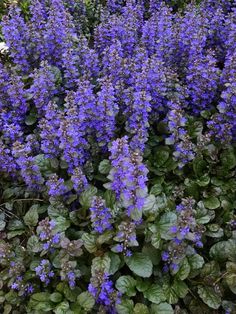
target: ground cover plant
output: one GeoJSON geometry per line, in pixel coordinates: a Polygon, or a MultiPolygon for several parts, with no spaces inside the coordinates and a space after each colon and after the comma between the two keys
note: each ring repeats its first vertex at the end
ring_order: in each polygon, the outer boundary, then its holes
{"type": "Polygon", "coordinates": [[[178,1],[113,0],[103,1],[53,0],[30,0],[3,7],[1,23],[0,81],[0,313],[50,313],[63,314],[98,313],[139,314],[236,313],[236,183],[235,179],[236,163],[236,3],[227,0],[190,2],[178,1]]]}

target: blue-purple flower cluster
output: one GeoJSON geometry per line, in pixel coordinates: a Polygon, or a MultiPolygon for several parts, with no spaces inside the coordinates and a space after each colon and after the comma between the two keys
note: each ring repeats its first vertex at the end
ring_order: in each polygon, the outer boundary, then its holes
{"type": "Polygon", "coordinates": [[[55,275],[52,269],[52,266],[49,260],[45,259],[44,258],[36,268],[35,266],[35,272],[38,277],[39,277],[40,281],[46,284],[47,285],[49,284],[51,280],[54,276],[55,275]]]}
{"type": "Polygon", "coordinates": [[[202,238],[201,240],[202,232],[202,226],[197,224],[195,216],[196,216],[195,203],[195,199],[188,197],[190,198],[183,198],[181,203],[176,206],[177,218],[176,224],[171,227],[169,231],[172,237],[172,239],[169,243],[166,251],[163,251],[162,255],[162,259],[165,263],[164,270],[167,271],[170,269],[174,272],[178,271],[181,263],[184,258],[189,254],[193,254],[195,252],[190,250],[189,243],[198,248],[203,248],[202,238]]]}
{"type": "Polygon", "coordinates": [[[100,197],[95,197],[92,202],[90,209],[91,215],[92,226],[95,232],[100,233],[100,234],[107,230],[113,229],[112,228],[112,223],[111,225],[112,218],[111,211],[105,205],[105,204],[104,200],[100,197]]]}
{"type": "MultiPolygon", "coordinates": [[[[149,12],[144,1],[131,1],[125,2],[109,1],[104,9],[101,22],[94,31],[94,41],[90,42],[83,34],[81,25],[75,16],[79,11],[83,17],[84,11],[83,5],[73,13],[74,3],[58,0],[43,2],[33,0],[30,6],[30,17],[28,21],[24,21],[19,8],[13,5],[1,23],[3,35],[9,49],[8,53],[13,66],[1,63],[0,67],[1,91],[0,155],[4,162],[1,163],[1,172],[8,172],[10,176],[18,173],[30,189],[38,189],[43,182],[34,158],[38,154],[43,153],[49,159],[60,158],[67,166],[67,175],[72,176],[76,167],[82,167],[99,153],[106,152],[111,141],[115,140],[122,126],[125,130],[132,150],[143,152],[149,135],[149,131],[160,121],[168,121],[168,127],[176,158],[182,166],[194,158],[194,143],[184,126],[190,115],[198,116],[207,111],[209,115],[205,131],[218,140],[229,143],[235,138],[235,97],[234,93],[235,33],[234,12],[227,0],[212,7],[210,0],[202,2],[198,8],[192,4],[188,5],[183,14],[175,13],[164,2],[157,4],[149,3],[149,12]],[[27,137],[33,125],[36,134],[37,146],[27,153],[17,145],[27,146],[27,137]],[[177,111],[182,115],[181,119],[176,117],[177,111]]],[[[57,194],[64,193],[61,189],[57,194]]]]}
{"type": "MultiPolygon", "coordinates": [[[[178,273],[185,262],[189,273],[192,266],[188,260],[205,246],[204,233],[213,239],[213,245],[217,244],[217,238],[235,236],[236,220],[232,213],[235,204],[230,198],[236,189],[234,182],[236,159],[233,151],[236,138],[236,15],[235,0],[201,1],[197,5],[193,0],[181,10],[170,4],[176,1],[132,0],[82,1],[71,0],[32,0],[26,17],[17,4],[12,4],[0,24],[1,38],[4,42],[4,54],[0,49],[0,174],[1,178],[0,187],[0,274],[8,284],[2,284],[4,293],[8,287],[14,295],[31,298],[26,311],[33,312],[37,300],[29,296],[40,289],[52,294],[42,311],[60,311],[60,305],[70,312],[88,313],[94,307],[100,313],[146,312],[145,304],[154,312],[166,307],[167,302],[176,304],[175,313],[180,303],[172,293],[172,278],[168,289],[164,289],[169,277],[177,275],[173,281],[174,286],[182,275],[178,273]],[[213,211],[221,207],[220,223],[227,225],[225,234],[218,225],[217,219],[209,226],[203,227],[219,214],[213,211]],[[165,295],[161,301],[156,293],[160,287],[165,295]],[[56,304],[62,295],[70,301],[56,304]],[[157,290],[151,288],[152,280],[158,281],[157,290]],[[121,291],[126,293],[121,306],[121,291]],[[198,212],[199,201],[205,204],[198,212]],[[85,288],[86,302],[79,302],[84,296],[85,288]],[[143,304],[134,303],[141,297],[143,304]],[[134,301],[125,298],[134,295],[134,301]],[[164,264],[164,274],[160,271],[164,264]],[[113,278],[117,282],[114,289],[113,278]],[[189,171],[191,177],[185,178],[189,171]]],[[[235,277],[235,267],[226,263],[227,267],[234,269],[232,279],[229,271],[210,282],[215,284],[223,278],[229,283],[235,277]]],[[[196,280],[198,293],[210,284],[196,280]]],[[[217,294],[214,290],[213,307],[217,311],[217,294]]],[[[182,303],[195,307],[187,298],[182,303]]],[[[187,295],[180,288],[180,297],[187,295]]],[[[235,292],[235,285],[229,289],[235,292]]],[[[217,253],[212,250],[209,256],[217,253]]]]}
{"type": "Polygon", "coordinates": [[[113,287],[113,283],[112,282],[109,278],[109,274],[108,274],[104,272],[97,272],[95,276],[92,277],[88,288],[88,291],[93,295],[96,300],[97,304],[101,304],[104,306],[104,310],[106,310],[106,313],[112,313],[110,314],[116,313],[115,306],[116,303],[117,305],[120,301],[121,294],[116,291],[113,287]]]}

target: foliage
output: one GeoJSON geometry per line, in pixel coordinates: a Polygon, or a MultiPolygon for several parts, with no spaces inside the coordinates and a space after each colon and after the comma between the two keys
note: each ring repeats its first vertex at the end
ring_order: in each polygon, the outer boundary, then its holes
{"type": "Polygon", "coordinates": [[[235,10],[233,1],[153,1],[123,1],[31,0],[4,7],[6,15],[2,19],[1,26],[4,48],[0,50],[0,313],[69,313],[167,314],[176,313],[236,313],[236,181],[236,131],[236,47],[235,10]]]}

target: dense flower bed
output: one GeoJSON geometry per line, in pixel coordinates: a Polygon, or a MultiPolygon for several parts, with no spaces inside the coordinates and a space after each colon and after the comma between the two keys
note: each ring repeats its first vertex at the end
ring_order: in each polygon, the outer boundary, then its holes
{"type": "Polygon", "coordinates": [[[2,37],[4,41],[0,54],[0,292],[0,313],[54,313],[58,314],[101,313],[135,314],[236,313],[236,183],[235,179],[236,163],[236,2],[228,0],[208,0],[179,6],[173,5],[174,1],[112,0],[98,2],[71,0],[32,0],[23,15],[17,4],[11,6],[1,22],[2,37]]]}

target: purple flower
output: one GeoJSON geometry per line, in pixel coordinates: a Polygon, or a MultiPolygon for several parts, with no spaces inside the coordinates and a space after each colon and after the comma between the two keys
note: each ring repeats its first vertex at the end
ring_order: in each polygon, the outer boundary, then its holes
{"type": "Polygon", "coordinates": [[[144,200],[147,194],[147,189],[146,185],[148,169],[142,163],[142,157],[137,153],[131,151],[128,144],[127,137],[124,137],[113,142],[110,150],[111,154],[110,158],[112,167],[108,177],[111,181],[107,186],[115,192],[118,200],[119,198],[122,202],[122,205],[127,209],[127,213],[129,216],[132,215],[136,221],[140,220],[142,213],[142,209],[144,205],[144,200]],[[137,210],[137,215],[133,215],[136,210],[137,210]]]}
{"type": "Polygon", "coordinates": [[[94,197],[90,208],[91,216],[92,226],[95,231],[99,233],[103,233],[104,231],[112,229],[112,223],[111,225],[112,217],[112,216],[109,208],[105,207],[105,201],[100,197],[94,197]]]}
{"type": "Polygon", "coordinates": [[[109,278],[108,274],[104,272],[98,272],[97,271],[96,276],[92,277],[90,283],[88,287],[88,291],[95,297],[97,303],[104,306],[106,310],[107,309],[108,313],[110,313],[110,310],[114,307],[116,303],[120,301],[120,296],[113,287],[113,283],[112,282],[109,278]]]}
{"type": "Polygon", "coordinates": [[[26,23],[25,23],[24,19],[21,15],[21,10],[15,5],[11,5],[8,16],[3,17],[2,24],[1,22],[1,27],[6,43],[10,50],[10,54],[13,61],[21,71],[26,72],[29,68],[30,46],[30,39],[29,30],[26,23]]]}
{"type": "Polygon", "coordinates": [[[71,180],[73,184],[74,188],[77,193],[80,193],[87,187],[88,183],[86,176],[83,173],[82,169],[79,167],[78,167],[74,169],[73,170],[71,177],[71,180]]]}
{"type": "Polygon", "coordinates": [[[16,290],[20,289],[19,288],[19,283],[14,282],[11,286],[11,289],[16,290]]]}
{"type": "Polygon", "coordinates": [[[54,278],[54,272],[50,269],[52,268],[51,263],[47,260],[43,259],[45,260],[41,260],[40,264],[36,267],[35,268],[36,275],[40,278],[40,280],[46,284],[47,286],[50,282],[50,280],[53,276],[54,278]]]}
{"type": "Polygon", "coordinates": [[[55,174],[53,175],[51,175],[49,179],[46,183],[46,185],[48,188],[49,189],[48,194],[53,197],[57,197],[62,196],[67,192],[67,189],[64,183],[64,179],[60,178],[55,174]]]}
{"type": "Polygon", "coordinates": [[[162,259],[163,261],[167,261],[169,258],[169,253],[167,252],[163,252],[162,255],[162,259]]]}
{"type": "Polygon", "coordinates": [[[37,234],[38,232],[40,241],[44,242],[43,245],[43,249],[47,251],[48,250],[54,246],[59,244],[60,242],[61,237],[59,233],[55,233],[55,230],[52,230],[55,228],[56,224],[54,220],[49,221],[48,216],[47,218],[39,222],[37,229],[37,234]]]}

